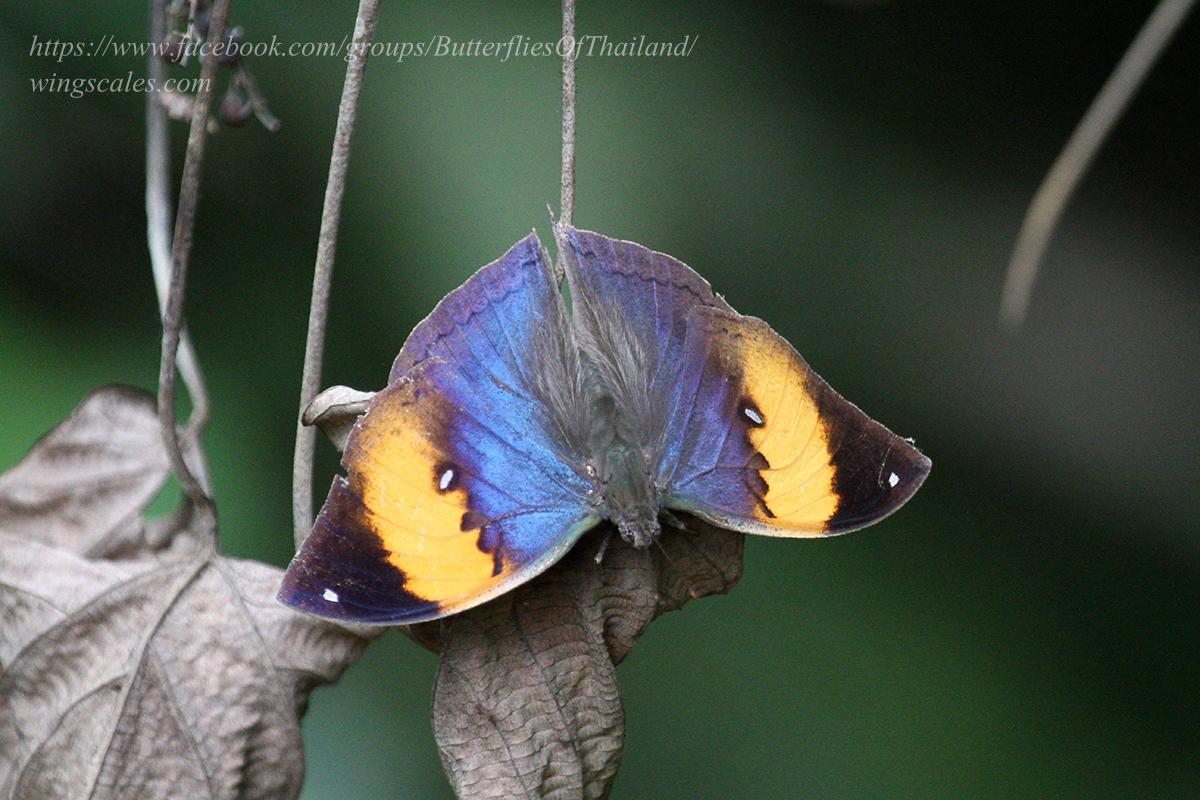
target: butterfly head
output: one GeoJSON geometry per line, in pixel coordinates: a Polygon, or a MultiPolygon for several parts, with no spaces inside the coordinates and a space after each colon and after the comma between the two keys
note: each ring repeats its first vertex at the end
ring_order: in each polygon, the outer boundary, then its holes
{"type": "Polygon", "coordinates": [[[649,547],[660,534],[660,526],[656,514],[638,514],[618,518],[614,520],[622,539],[639,549],[649,547]]]}

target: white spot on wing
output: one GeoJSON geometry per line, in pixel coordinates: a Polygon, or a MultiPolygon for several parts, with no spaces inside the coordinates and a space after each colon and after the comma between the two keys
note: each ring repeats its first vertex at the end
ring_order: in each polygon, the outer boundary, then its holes
{"type": "Polygon", "coordinates": [[[454,469],[446,469],[439,478],[439,488],[444,492],[449,486],[454,477],[454,469]]]}
{"type": "Polygon", "coordinates": [[[899,482],[899,476],[894,472],[892,472],[889,477],[888,480],[889,487],[894,488],[899,482]]]}
{"type": "Polygon", "coordinates": [[[757,425],[762,425],[764,420],[762,416],[754,409],[748,406],[743,409],[744,415],[757,425]]]}
{"type": "Polygon", "coordinates": [[[329,588],[326,588],[323,593],[322,596],[324,600],[335,603],[339,602],[339,595],[333,590],[329,588]]]}

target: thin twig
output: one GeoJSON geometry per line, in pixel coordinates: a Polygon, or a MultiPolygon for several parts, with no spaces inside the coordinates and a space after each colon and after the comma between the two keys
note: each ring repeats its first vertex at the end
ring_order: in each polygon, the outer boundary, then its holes
{"type": "Polygon", "coordinates": [[[238,65],[237,77],[248,98],[255,115],[266,130],[273,133],[280,129],[281,123],[278,118],[273,115],[267,105],[266,99],[246,64],[242,63],[238,65]]]}
{"type": "Polygon", "coordinates": [[[1000,316],[1002,324],[1011,329],[1019,327],[1026,315],[1039,265],[1058,222],[1073,192],[1115,124],[1129,104],[1139,87],[1194,4],[1194,0],[1161,0],[1140,31],[1087,111],[1041,184],[1025,216],[1008,269],[1002,295],[1000,316]]]}
{"type": "Polygon", "coordinates": [[[564,225],[572,225],[575,197],[576,94],[575,0],[563,0],[563,13],[562,40],[565,47],[562,58],[562,143],[560,219],[564,225]]]}
{"type": "MultiPolygon", "coordinates": [[[[147,239],[153,276],[161,315],[166,312],[171,266],[172,210],[169,141],[169,118],[158,90],[146,94],[146,191],[147,239]]],[[[192,401],[192,409],[187,428],[189,439],[198,439],[209,417],[210,406],[204,379],[188,333],[185,327],[180,334],[178,368],[192,401]]],[[[150,0],[150,41],[164,42],[167,34],[166,0],[150,0]]],[[[146,72],[153,86],[163,87],[168,67],[161,55],[149,52],[146,72]]],[[[207,467],[202,451],[197,449],[195,464],[199,480],[206,486],[210,486],[207,467]]]]}
{"type": "MultiPolygon", "coordinates": [[[[171,253],[171,271],[166,308],[163,315],[163,338],[158,397],[160,427],[173,470],[186,497],[200,510],[212,513],[212,502],[205,488],[193,474],[183,457],[175,416],[175,384],[176,360],[183,323],[183,311],[188,261],[190,257],[204,148],[219,59],[211,57],[204,60],[192,116],[184,164],[171,253]]],[[[230,0],[214,0],[208,35],[210,47],[225,36],[230,0]]]]}
{"type": "Polygon", "coordinates": [[[352,139],[368,50],[374,36],[379,0],[360,0],[353,38],[353,51],[348,63],[339,109],[319,235],[301,386],[293,469],[293,511],[295,544],[298,548],[312,528],[312,473],[316,431],[302,424],[303,411],[317,394],[321,376],[325,332],[336,245],[352,139]]]}

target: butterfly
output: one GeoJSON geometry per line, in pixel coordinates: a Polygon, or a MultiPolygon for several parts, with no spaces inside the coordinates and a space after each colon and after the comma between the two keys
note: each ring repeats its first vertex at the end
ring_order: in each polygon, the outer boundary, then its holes
{"type": "Polygon", "coordinates": [[[565,268],[570,307],[535,233],[527,237],[450,294],[412,331],[392,366],[388,386],[374,396],[349,436],[341,461],[348,475],[336,477],[310,534],[286,571],[279,597],[286,605],[321,616],[355,623],[406,624],[431,620],[474,607],[531,579],[559,560],[585,532],[607,519],[635,548],[651,545],[674,510],[733,531],[784,537],[826,536],[864,528],[896,510],[914,494],[930,471],[930,459],[832,390],[786,341],[762,321],[736,313],[697,272],[666,254],[561,224],[554,229],[565,268]]]}

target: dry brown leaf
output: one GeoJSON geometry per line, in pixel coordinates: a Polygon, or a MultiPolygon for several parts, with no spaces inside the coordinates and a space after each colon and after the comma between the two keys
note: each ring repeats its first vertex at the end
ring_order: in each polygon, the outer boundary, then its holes
{"type": "Polygon", "coordinates": [[[343,386],[333,386],[323,391],[314,398],[305,409],[301,419],[306,426],[317,426],[340,451],[344,449],[347,439],[354,424],[366,408],[374,393],[357,390],[343,386]]]}
{"type": "Polygon", "coordinates": [[[662,551],[638,550],[619,539],[611,529],[595,531],[553,568],[508,595],[445,620],[441,630],[443,654],[435,690],[434,727],[445,770],[460,800],[515,798],[546,800],[607,797],[620,763],[624,737],[624,717],[614,666],[629,652],[645,628],[656,616],[701,596],[730,590],[740,576],[743,536],[687,518],[687,531],[665,531],[662,551]],[[593,555],[604,536],[612,536],[600,565],[593,555]]]}
{"type": "Polygon", "coordinates": [[[170,471],[152,396],[135,388],[115,385],[99,388],[87,396],[66,420],[40,439],[24,459],[0,476],[0,530],[11,535],[23,535],[85,556],[109,556],[140,545],[143,531],[142,511],[163,485],[170,471]]]}
{"type": "Polygon", "coordinates": [[[347,630],[289,610],[273,600],[283,572],[271,566],[219,557],[194,525],[158,526],[172,536],[146,537],[140,514],[166,476],[166,459],[159,441],[153,400],[136,390],[111,386],[91,394],[67,421],[43,438],[19,465],[0,478],[0,798],[283,798],[297,796],[304,773],[299,720],[312,687],[332,681],[359,655],[367,640],[347,630]],[[116,552],[129,557],[103,558],[96,554],[116,552]]]}

